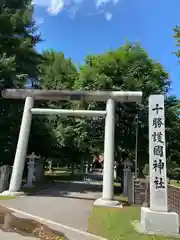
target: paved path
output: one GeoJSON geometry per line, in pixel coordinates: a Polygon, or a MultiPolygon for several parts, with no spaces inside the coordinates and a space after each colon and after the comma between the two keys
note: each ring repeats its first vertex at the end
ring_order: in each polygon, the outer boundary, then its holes
{"type": "Polygon", "coordinates": [[[72,183],[59,183],[53,185],[49,188],[39,192],[38,195],[34,196],[16,197],[18,198],[4,201],[0,201],[0,205],[1,203],[5,206],[17,209],[55,222],[75,228],[80,230],[87,231],[88,219],[92,210],[94,200],[101,196],[101,192],[100,192],[95,188],[90,190],[86,184],[72,183]]]}
{"type": "MultiPolygon", "coordinates": [[[[59,232],[64,233],[68,240],[107,240],[107,239],[96,236],[89,233],[84,232],[79,230],[73,229],[69,227],[61,225],[61,224],[50,222],[52,221],[48,221],[38,218],[40,219],[36,219],[29,214],[21,213],[20,211],[16,211],[12,213],[15,217],[19,218],[28,219],[34,219],[44,224],[51,229],[56,231],[59,232]]],[[[16,233],[6,232],[4,232],[0,230],[0,239],[11,240],[13,236],[13,240],[31,240],[36,239],[38,240],[40,238],[32,237],[27,237],[20,235],[16,233]]]]}
{"type": "Polygon", "coordinates": [[[27,237],[19,235],[20,234],[15,233],[7,232],[9,233],[5,232],[2,232],[4,231],[0,230],[0,239],[3,240],[38,240],[38,238],[27,237]]]}

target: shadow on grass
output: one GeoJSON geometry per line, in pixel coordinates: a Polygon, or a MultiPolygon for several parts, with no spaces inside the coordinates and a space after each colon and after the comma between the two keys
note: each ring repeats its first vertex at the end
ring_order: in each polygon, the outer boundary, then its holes
{"type": "Polygon", "coordinates": [[[54,182],[55,181],[83,181],[84,177],[84,174],[72,174],[66,173],[62,174],[62,173],[60,174],[53,174],[55,175],[51,174],[50,176],[50,174],[45,176],[45,180],[48,181],[54,182]]]}

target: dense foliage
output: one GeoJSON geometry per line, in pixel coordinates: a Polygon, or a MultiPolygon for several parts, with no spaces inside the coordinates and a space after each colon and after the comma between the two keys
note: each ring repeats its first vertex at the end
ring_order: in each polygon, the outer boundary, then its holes
{"type": "MultiPolygon", "coordinates": [[[[9,88],[15,88],[24,87],[27,82],[37,78],[39,73],[38,68],[42,58],[41,55],[37,53],[34,47],[40,40],[40,36],[36,34],[36,27],[32,17],[33,12],[33,8],[29,1],[18,1],[8,0],[0,4],[0,20],[1,24],[0,31],[0,89],[9,88]]],[[[0,98],[0,106],[1,110],[0,117],[0,123],[1,131],[0,138],[1,142],[0,146],[1,162],[11,162],[14,156],[20,123],[22,112],[22,102],[7,100],[5,101],[0,98]]]]}
{"type": "MultiPolygon", "coordinates": [[[[117,161],[122,161],[125,156],[134,161],[135,155],[136,123],[137,113],[139,130],[138,141],[138,164],[141,169],[148,161],[148,98],[150,94],[157,93],[165,93],[166,118],[167,157],[168,161],[169,174],[172,174],[172,170],[176,168],[176,176],[180,165],[180,121],[179,117],[180,101],[174,96],[169,96],[168,92],[170,87],[170,83],[168,75],[162,65],[149,57],[147,52],[137,43],[127,43],[116,50],[97,55],[91,55],[86,57],[83,64],[78,68],[72,63],[71,59],[66,59],[63,53],[51,50],[38,54],[35,49],[37,43],[41,40],[39,35],[36,32],[36,25],[32,16],[33,12],[33,8],[28,0],[14,1],[8,0],[0,6],[0,84],[1,90],[5,88],[18,88],[26,87],[28,83],[31,88],[48,89],[109,90],[118,90],[143,91],[143,99],[140,106],[118,103],[116,105],[116,132],[115,155],[117,161]]],[[[57,159],[63,164],[79,163],[84,161],[91,161],[94,154],[99,154],[103,153],[104,125],[104,118],[63,118],[59,116],[51,116],[41,117],[37,116],[33,118],[31,133],[29,142],[28,153],[33,151],[47,159],[57,159]]],[[[0,119],[1,132],[0,137],[0,151],[2,163],[13,162],[22,112],[23,103],[20,101],[13,101],[0,99],[1,114],[0,119]]],[[[97,102],[63,102],[65,101],[53,102],[37,102],[36,105],[43,107],[74,109],[84,108],[89,109],[105,109],[105,104],[97,102]]],[[[180,27],[175,27],[175,36],[178,47],[180,39],[180,27]]],[[[178,49],[176,56],[180,56],[178,49]]]]}

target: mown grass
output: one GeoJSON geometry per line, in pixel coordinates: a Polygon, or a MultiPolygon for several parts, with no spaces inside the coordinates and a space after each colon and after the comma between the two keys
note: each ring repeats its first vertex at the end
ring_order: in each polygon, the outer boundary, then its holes
{"type": "Polygon", "coordinates": [[[0,200],[8,200],[16,198],[13,196],[0,196],[0,200]]]}
{"type": "Polygon", "coordinates": [[[138,206],[126,206],[122,208],[114,208],[94,207],[94,208],[88,222],[88,232],[95,234],[108,239],[109,240],[164,240],[172,240],[176,239],[177,240],[177,238],[170,237],[156,236],[141,234],[135,231],[132,222],[140,219],[140,207],[138,206]]]}

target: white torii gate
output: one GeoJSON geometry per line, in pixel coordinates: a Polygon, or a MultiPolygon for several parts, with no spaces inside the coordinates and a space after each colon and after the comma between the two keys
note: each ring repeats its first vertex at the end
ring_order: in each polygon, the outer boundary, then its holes
{"type": "Polygon", "coordinates": [[[116,91],[76,91],[54,90],[43,90],[21,89],[7,89],[1,92],[4,99],[25,99],[25,103],[24,108],[17,146],[14,162],[11,179],[10,181],[9,190],[3,192],[2,195],[7,195],[14,196],[25,194],[21,192],[20,193],[23,172],[28,144],[29,135],[31,126],[32,114],[42,114],[70,116],[75,116],[80,117],[84,116],[91,117],[96,117],[105,116],[105,128],[104,151],[104,165],[103,184],[103,188],[102,197],[96,200],[94,204],[97,205],[114,206],[119,204],[119,202],[113,200],[114,189],[113,185],[114,181],[114,141],[115,119],[115,101],[122,102],[133,102],[137,104],[141,103],[142,96],[142,92],[116,91]],[[34,104],[34,100],[49,100],[54,101],[65,100],[70,101],[75,100],[88,102],[89,101],[106,101],[106,111],[84,110],[77,110],[55,109],[33,108],[34,104]]]}

